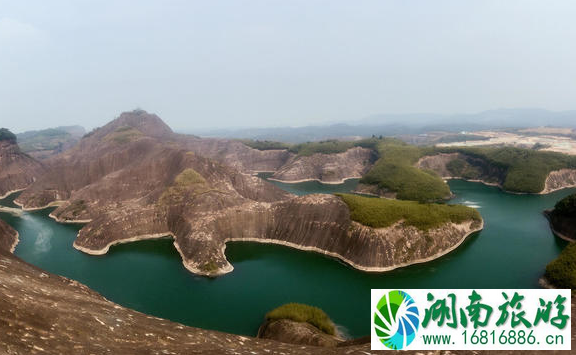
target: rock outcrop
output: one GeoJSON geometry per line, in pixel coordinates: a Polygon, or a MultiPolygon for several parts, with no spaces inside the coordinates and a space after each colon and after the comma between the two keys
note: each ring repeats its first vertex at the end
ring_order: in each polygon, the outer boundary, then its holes
{"type": "Polygon", "coordinates": [[[341,259],[356,268],[369,271],[383,271],[437,257],[459,245],[466,235],[482,227],[469,221],[461,225],[448,225],[426,232],[401,224],[377,230],[352,223],[347,205],[336,196],[322,195],[294,196],[259,178],[245,174],[200,155],[178,139],[159,118],[139,111],[125,114],[86,137],[74,148],[51,160],[48,171],[14,201],[25,209],[36,209],[48,206],[58,206],[50,215],[59,222],[86,222],[73,245],[79,250],[92,254],[104,254],[112,245],[138,240],[171,236],[186,268],[196,274],[214,276],[233,271],[223,252],[228,241],[250,241],[281,244],[304,250],[311,250],[341,259]]]}
{"type": "Polygon", "coordinates": [[[15,140],[0,140],[0,198],[6,197],[9,193],[26,188],[39,176],[43,173],[43,165],[31,157],[22,152],[18,146],[15,140]]]}
{"type": "Polygon", "coordinates": [[[258,338],[276,340],[285,343],[316,346],[327,347],[335,347],[344,342],[344,340],[332,335],[328,335],[309,323],[303,322],[298,322],[287,319],[267,320],[260,328],[258,332],[258,338]]]}
{"type": "Polygon", "coordinates": [[[576,187],[576,169],[563,169],[550,172],[545,182],[545,189],[540,193],[544,194],[553,192],[565,188],[576,187]]]}
{"type": "Polygon", "coordinates": [[[20,260],[4,250],[0,249],[0,322],[0,353],[7,354],[214,354],[370,354],[370,344],[356,345],[330,349],[318,347],[287,344],[271,340],[248,337],[195,328],[150,316],[114,304],[80,283],[47,273],[20,260]]]}
{"type": "Polygon", "coordinates": [[[374,159],[374,152],[370,149],[359,147],[354,147],[344,152],[336,154],[325,154],[317,153],[310,156],[294,156],[287,161],[282,167],[277,170],[271,178],[279,181],[288,182],[299,182],[309,180],[317,180],[324,183],[342,183],[344,179],[353,178],[359,178],[368,171],[374,159]]]}
{"type": "Polygon", "coordinates": [[[0,220],[0,250],[8,251],[9,252],[13,252],[15,248],[18,243],[18,238],[19,236],[17,231],[12,228],[12,227],[2,220],[0,220]]]}

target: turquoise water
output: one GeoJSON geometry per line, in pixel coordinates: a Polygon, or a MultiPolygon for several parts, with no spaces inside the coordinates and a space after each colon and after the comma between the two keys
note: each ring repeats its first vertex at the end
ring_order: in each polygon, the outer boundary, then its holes
{"type": "MultiPolygon", "coordinates": [[[[235,269],[232,273],[215,279],[194,276],[185,269],[170,240],[144,241],[112,247],[106,256],[90,256],[73,249],[72,244],[79,226],[58,224],[47,216],[51,209],[25,213],[21,218],[0,212],[0,216],[20,232],[20,243],[14,253],[24,260],[48,271],[81,281],[114,302],[146,313],[194,326],[254,336],[267,311],[285,302],[302,302],[323,308],[351,337],[369,335],[369,310],[370,288],[535,288],[547,263],[558,255],[566,243],[552,236],[542,210],[553,206],[556,201],[576,190],[564,190],[548,195],[516,195],[503,193],[499,189],[476,183],[453,180],[448,183],[457,197],[451,202],[477,206],[485,220],[485,229],[471,237],[455,251],[437,260],[381,274],[373,274],[356,271],[336,260],[313,253],[294,250],[286,247],[251,243],[229,243],[226,253],[235,269]]],[[[358,180],[349,180],[343,185],[323,185],[316,182],[297,184],[273,183],[294,193],[339,192],[353,189],[358,180]]],[[[0,203],[11,206],[14,195],[0,203]]]]}

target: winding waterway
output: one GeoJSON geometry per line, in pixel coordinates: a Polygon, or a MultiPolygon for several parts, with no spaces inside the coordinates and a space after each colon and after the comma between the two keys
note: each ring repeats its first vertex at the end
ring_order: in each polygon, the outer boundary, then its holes
{"type": "MultiPolygon", "coordinates": [[[[380,274],[371,274],[354,270],[336,260],[313,253],[294,250],[286,247],[253,243],[229,243],[225,253],[235,268],[233,272],[215,279],[194,276],[185,269],[170,240],[144,241],[112,247],[106,256],[89,256],[74,249],[72,245],[79,226],[59,224],[47,216],[52,209],[25,213],[19,217],[0,212],[0,216],[20,232],[20,241],[14,253],[24,260],[41,268],[82,282],[116,303],[150,314],[193,326],[254,336],[267,311],[283,303],[300,302],[321,307],[349,335],[355,337],[370,334],[368,321],[370,288],[536,288],[547,263],[558,255],[566,243],[552,235],[542,211],[553,206],[557,200],[576,190],[563,190],[547,195],[518,195],[503,193],[497,188],[470,182],[453,180],[448,183],[457,197],[450,203],[463,203],[478,208],[485,220],[485,229],[473,235],[457,250],[435,261],[380,274]]],[[[358,180],[347,180],[343,185],[324,185],[314,181],[295,184],[273,183],[295,194],[349,191],[356,186],[358,180]]],[[[13,195],[0,203],[12,207],[13,195]]]]}

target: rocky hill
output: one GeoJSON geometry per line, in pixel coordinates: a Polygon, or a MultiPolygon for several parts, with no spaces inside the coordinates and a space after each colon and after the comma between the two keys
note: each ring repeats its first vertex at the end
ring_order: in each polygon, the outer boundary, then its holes
{"type": "Polygon", "coordinates": [[[0,136],[0,197],[4,197],[9,193],[14,191],[23,189],[30,185],[38,176],[44,172],[43,165],[31,157],[21,151],[16,140],[16,136],[12,134],[6,129],[1,129],[0,136]]]}
{"type": "Polygon", "coordinates": [[[402,223],[382,229],[369,228],[352,221],[348,207],[339,197],[328,195],[293,196],[256,177],[248,175],[204,156],[205,150],[196,151],[193,144],[171,131],[157,116],[138,111],[122,114],[119,118],[83,138],[77,146],[49,161],[48,170],[14,201],[25,209],[36,209],[48,206],[58,206],[50,215],[59,222],[86,222],[73,245],[79,250],[92,254],[104,254],[112,245],[138,240],[171,236],[185,266],[193,273],[214,276],[233,271],[225,256],[224,251],[227,241],[251,241],[281,244],[305,250],[311,250],[338,258],[361,270],[382,271],[440,256],[460,244],[465,236],[480,227],[472,221],[464,221],[457,225],[447,224],[426,232],[402,223]]]}

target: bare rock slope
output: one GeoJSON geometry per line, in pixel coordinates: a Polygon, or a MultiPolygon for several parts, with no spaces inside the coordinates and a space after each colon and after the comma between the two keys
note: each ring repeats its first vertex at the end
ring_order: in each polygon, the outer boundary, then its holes
{"type": "Polygon", "coordinates": [[[0,249],[0,324],[0,354],[7,354],[253,354],[369,354],[369,344],[350,346],[339,348],[325,348],[288,344],[266,339],[259,339],[184,326],[180,324],[146,315],[114,304],[82,284],[62,277],[49,274],[28,264],[0,249]]]}
{"type": "Polygon", "coordinates": [[[104,254],[112,245],[138,240],[171,236],[185,266],[193,273],[212,276],[224,274],[233,270],[224,253],[227,241],[251,241],[281,244],[304,250],[311,250],[338,258],[359,269],[370,271],[384,271],[437,257],[458,246],[468,234],[482,227],[477,223],[467,222],[460,225],[446,225],[432,231],[421,231],[400,223],[388,228],[374,229],[351,222],[348,206],[339,198],[331,195],[311,195],[299,197],[286,193],[268,182],[202,156],[188,145],[156,116],[138,111],[125,114],[86,137],[74,148],[51,160],[48,171],[17,198],[16,203],[27,209],[58,206],[50,215],[60,222],[86,222],[73,245],[79,250],[92,254],[104,254]]]}

